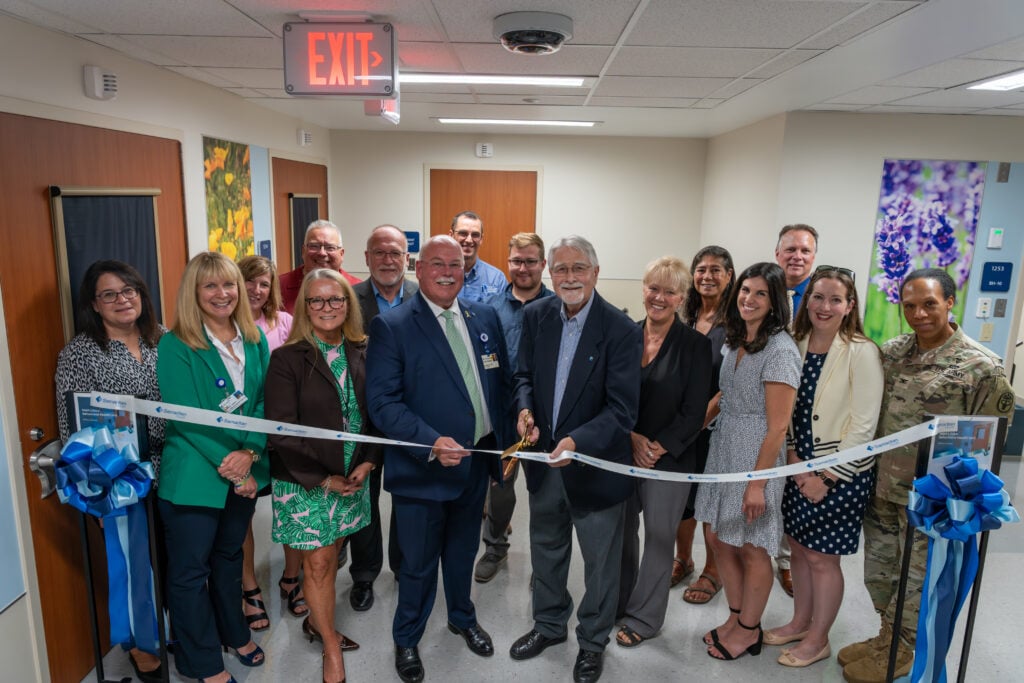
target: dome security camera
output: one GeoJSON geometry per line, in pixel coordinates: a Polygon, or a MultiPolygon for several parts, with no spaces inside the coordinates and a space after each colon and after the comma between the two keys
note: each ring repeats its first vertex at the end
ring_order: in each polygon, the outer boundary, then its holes
{"type": "Polygon", "coordinates": [[[508,51],[518,54],[550,54],[559,50],[563,43],[572,37],[573,23],[572,19],[566,16],[554,13],[525,11],[508,13],[496,17],[494,21],[494,35],[508,51]]]}

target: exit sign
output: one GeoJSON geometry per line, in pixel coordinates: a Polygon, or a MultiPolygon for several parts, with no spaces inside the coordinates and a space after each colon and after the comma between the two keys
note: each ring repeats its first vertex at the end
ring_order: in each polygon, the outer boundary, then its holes
{"type": "Polygon", "coordinates": [[[390,98],[396,94],[397,79],[395,53],[395,31],[391,23],[318,23],[294,22],[283,25],[285,89],[291,95],[350,95],[360,97],[390,98]]]}

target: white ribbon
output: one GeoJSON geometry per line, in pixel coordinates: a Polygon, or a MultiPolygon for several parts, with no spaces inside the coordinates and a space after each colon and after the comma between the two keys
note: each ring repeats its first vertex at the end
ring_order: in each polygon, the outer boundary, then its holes
{"type": "MultiPolygon", "coordinates": [[[[668,472],[615,463],[573,451],[565,451],[555,460],[547,453],[521,451],[516,453],[517,458],[548,464],[570,459],[608,471],[628,476],[668,482],[735,482],[772,479],[821,470],[883,453],[934,436],[939,420],[933,419],[861,445],[799,463],[756,471],[719,474],[685,473],[668,472]]],[[[341,441],[350,441],[431,449],[432,444],[419,444],[371,436],[292,424],[136,398],[131,396],[94,392],[91,398],[91,405],[122,410],[153,417],[220,428],[232,428],[245,431],[341,441]]],[[[504,451],[490,450],[475,450],[474,452],[501,455],[504,451]]]]}

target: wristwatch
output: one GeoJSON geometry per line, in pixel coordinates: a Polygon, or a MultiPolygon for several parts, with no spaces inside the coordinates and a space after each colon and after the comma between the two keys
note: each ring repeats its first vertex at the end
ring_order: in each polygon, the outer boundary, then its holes
{"type": "Polygon", "coordinates": [[[838,484],[837,480],[831,477],[823,470],[819,470],[815,472],[829,490],[833,489],[838,484]]]}
{"type": "Polygon", "coordinates": [[[249,448],[241,449],[247,452],[251,455],[252,461],[254,464],[260,460],[260,456],[257,452],[249,448]]]}

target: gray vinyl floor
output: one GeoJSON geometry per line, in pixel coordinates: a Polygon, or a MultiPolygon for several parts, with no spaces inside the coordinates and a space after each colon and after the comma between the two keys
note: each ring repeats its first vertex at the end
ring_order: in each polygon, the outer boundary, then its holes
{"type": "MultiPolygon", "coordinates": [[[[567,644],[551,648],[532,661],[514,662],[506,654],[513,641],[531,628],[529,579],[528,514],[524,481],[520,477],[509,562],[489,584],[474,584],[473,593],[480,623],[493,637],[497,654],[485,660],[470,653],[460,638],[447,632],[442,588],[419,649],[430,681],[570,681],[577,648],[571,637],[567,644]]],[[[639,682],[677,680],[786,681],[842,681],[842,672],[834,658],[799,671],[775,663],[779,648],[766,647],[761,655],[723,663],[709,658],[699,637],[727,616],[723,593],[704,606],[689,605],[681,600],[682,588],[672,589],[666,624],[660,636],[630,650],[609,644],[602,681],[639,682]]],[[[1024,584],[1021,580],[1024,525],[1016,524],[991,533],[966,681],[1024,681],[1024,662],[1017,651],[1024,631],[1024,584]]],[[[284,561],[279,547],[257,540],[257,572],[272,619],[271,629],[254,635],[267,654],[265,666],[249,670],[228,656],[225,664],[239,682],[321,681],[320,648],[302,638],[299,620],[289,615],[275,589],[284,561]]],[[[387,569],[375,583],[376,603],[369,612],[354,613],[347,602],[351,578],[345,569],[338,574],[338,628],[363,646],[345,657],[349,683],[399,680],[393,667],[392,621],[398,586],[387,569]]],[[[831,634],[833,649],[875,634],[879,626],[862,583],[861,554],[843,560],[846,588],[843,606],[831,634]]],[[[789,617],[792,603],[776,584],[763,619],[766,628],[783,623],[789,617]]],[[[106,679],[117,681],[132,674],[126,655],[117,648],[105,657],[106,679]]],[[[1024,488],[1024,474],[1016,457],[1004,463],[1003,478],[1012,497],[1024,488]]],[[[255,519],[256,539],[269,539],[271,515],[269,498],[260,500],[255,519]]],[[[570,590],[577,599],[583,591],[582,564],[577,552],[572,567],[570,590]]],[[[951,681],[956,679],[966,608],[949,659],[951,681]]],[[[699,572],[706,552],[699,537],[693,550],[699,572]]],[[[386,518],[391,504],[386,493],[382,498],[386,518]]],[[[171,681],[186,681],[172,672],[171,681]]],[[[97,680],[93,673],[82,682],[97,680]]]]}

